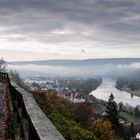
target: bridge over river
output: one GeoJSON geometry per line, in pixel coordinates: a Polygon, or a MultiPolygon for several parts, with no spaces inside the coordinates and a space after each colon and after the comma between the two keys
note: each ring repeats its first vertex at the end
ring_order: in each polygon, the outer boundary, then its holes
{"type": "MultiPolygon", "coordinates": [[[[16,121],[19,125],[20,131],[19,130],[20,134],[21,140],[64,140],[64,138],[56,128],[42,111],[34,99],[32,95],[20,87],[13,81],[10,80],[8,75],[9,74],[0,72],[0,82],[4,84],[4,86],[1,85],[0,88],[0,110],[1,108],[0,115],[0,126],[3,126],[3,120],[7,119],[6,118],[4,111],[5,106],[4,97],[3,99],[4,92],[5,90],[8,98],[9,108],[10,115],[14,113],[17,117],[16,121]]],[[[4,140],[2,139],[3,135],[3,131],[4,129],[0,127],[0,140],[4,140]]]]}

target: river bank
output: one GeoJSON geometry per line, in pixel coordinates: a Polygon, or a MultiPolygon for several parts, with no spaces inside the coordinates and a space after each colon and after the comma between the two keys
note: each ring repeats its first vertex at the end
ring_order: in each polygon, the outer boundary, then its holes
{"type": "Polygon", "coordinates": [[[140,101],[140,97],[135,96],[131,96],[131,93],[124,91],[118,90],[116,87],[116,81],[111,79],[103,79],[102,82],[102,84],[95,90],[90,93],[90,94],[94,96],[98,99],[105,100],[103,101],[108,101],[109,97],[112,92],[113,96],[114,94],[115,100],[117,103],[121,102],[125,105],[126,104],[128,104],[134,107],[138,105],[139,105],[140,101]]]}
{"type": "Polygon", "coordinates": [[[124,91],[125,91],[131,94],[132,98],[134,96],[140,97],[140,81],[135,79],[120,78],[119,78],[116,83],[116,88],[121,90],[124,91]]]}

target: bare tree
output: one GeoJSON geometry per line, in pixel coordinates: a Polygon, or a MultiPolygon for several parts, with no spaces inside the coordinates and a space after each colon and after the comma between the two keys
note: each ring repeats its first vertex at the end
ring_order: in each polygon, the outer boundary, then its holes
{"type": "Polygon", "coordinates": [[[6,72],[7,65],[6,61],[2,58],[0,60],[0,72],[6,72]]]}

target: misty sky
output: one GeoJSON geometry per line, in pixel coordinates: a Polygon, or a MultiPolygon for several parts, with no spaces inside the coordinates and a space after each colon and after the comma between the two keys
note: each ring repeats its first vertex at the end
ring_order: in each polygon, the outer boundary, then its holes
{"type": "Polygon", "coordinates": [[[8,61],[26,60],[51,59],[87,59],[91,58],[132,57],[140,57],[140,0],[0,0],[0,57],[2,57],[8,61]]]}

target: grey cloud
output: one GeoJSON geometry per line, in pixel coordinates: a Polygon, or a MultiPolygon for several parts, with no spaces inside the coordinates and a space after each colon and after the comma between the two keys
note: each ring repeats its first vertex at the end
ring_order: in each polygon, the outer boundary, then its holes
{"type": "Polygon", "coordinates": [[[83,50],[80,51],[85,54],[86,52],[87,51],[83,49],[83,50]]]}
{"type": "Polygon", "coordinates": [[[25,38],[34,38],[40,41],[47,42],[56,42],[78,41],[85,40],[90,41],[94,40],[102,42],[110,42],[118,44],[119,43],[126,42],[133,43],[140,38],[140,26],[139,28],[140,23],[133,21],[132,17],[140,12],[139,8],[140,4],[140,0],[116,0],[118,1],[110,0],[68,0],[70,1],[64,0],[49,0],[43,1],[45,0],[25,0],[21,1],[17,0],[14,1],[10,0],[0,0],[0,26],[6,29],[2,32],[8,34],[16,33],[25,35],[25,38]],[[71,35],[55,35],[50,32],[57,29],[62,30],[68,29],[76,32],[71,35]],[[82,34],[82,31],[86,31],[87,33],[93,30],[94,31],[94,28],[98,28],[96,34],[93,32],[91,35],[87,36],[82,34]],[[126,18],[129,17],[129,21],[123,21],[122,19],[126,18]],[[129,33],[129,37],[127,36],[129,33]]]}

